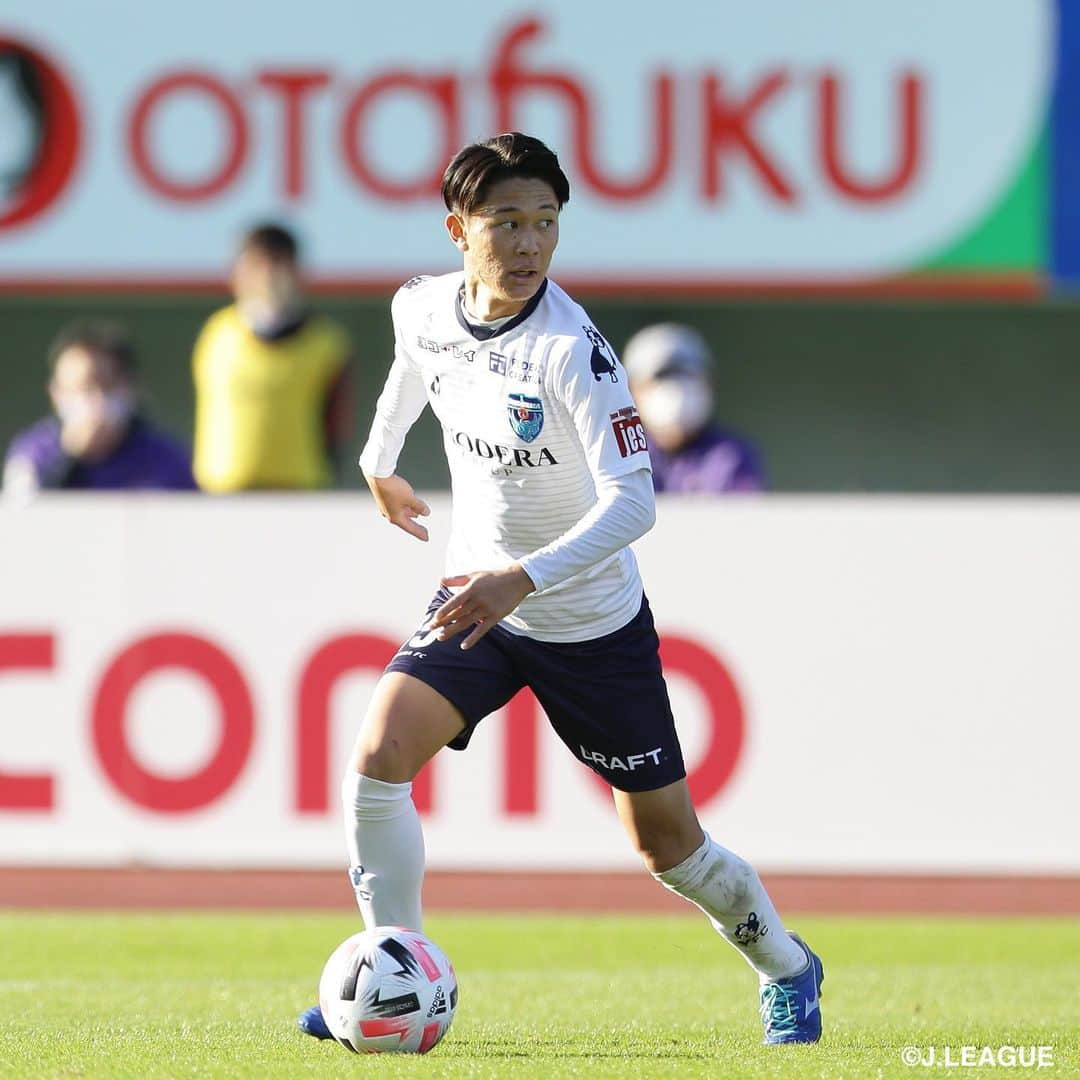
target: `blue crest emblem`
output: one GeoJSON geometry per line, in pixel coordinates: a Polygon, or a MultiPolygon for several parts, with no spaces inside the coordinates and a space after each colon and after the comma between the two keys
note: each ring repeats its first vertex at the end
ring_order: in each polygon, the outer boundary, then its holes
{"type": "Polygon", "coordinates": [[[508,396],[507,410],[511,427],[516,435],[525,442],[532,442],[540,433],[544,424],[543,404],[539,398],[517,393],[513,393],[508,396]]]}

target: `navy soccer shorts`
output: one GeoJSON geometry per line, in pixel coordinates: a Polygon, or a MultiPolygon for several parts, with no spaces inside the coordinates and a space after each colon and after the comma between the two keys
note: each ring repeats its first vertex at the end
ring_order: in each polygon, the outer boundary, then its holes
{"type": "Polygon", "coordinates": [[[577,643],[550,643],[514,634],[497,625],[469,650],[459,648],[467,632],[441,642],[427,624],[451,593],[441,588],[430,604],[424,625],[402,646],[385,670],[404,672],[428,684],[454,705],[465,721],[465,729],[448,745],[453,749],[465,749],[478,722],[504,705],[524,686],[533,691],[558,736],[577,757],[618,790],[653,791],[683,778],[686,773],[659,658],[659,643],[647,599],[643,598],[639,613],[621,629],[599,638],[577,643]]]}

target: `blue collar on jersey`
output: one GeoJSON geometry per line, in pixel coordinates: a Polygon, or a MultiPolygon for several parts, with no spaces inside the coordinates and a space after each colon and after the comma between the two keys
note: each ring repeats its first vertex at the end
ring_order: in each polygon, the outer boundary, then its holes
{"type": "Polygon", "coordinates": [[[549,280],[545,278],[534,295],[517,315],[502,325],[496,328],[476,326],[470,323],[465,314],[463,307],[463,296],[464,286],[457,294],[455,305],[457,319],[462,328],[475,339],[481,341],[486,341],[503,334],[515,328],[531,316],[538,306],[546,291],[549,280]]]}

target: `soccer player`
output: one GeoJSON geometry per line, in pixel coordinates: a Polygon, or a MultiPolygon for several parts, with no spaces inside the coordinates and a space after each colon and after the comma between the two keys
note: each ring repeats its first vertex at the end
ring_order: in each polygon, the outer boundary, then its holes
{"type": "MultiPolygon", "coordinates": [[[[360,463],[382,516],[424,542],[427,507],[395,469],[407,433],[428,403],[442,426],[452,479],[453,512],[446,573],[419,630],[396,653],[374,691],[342,788],[351,879],[364,923],[420,929],[424,844],[410,785],[417,772],[443,746],[464,750],[477,724],[527,684],[568,748],[611,785],[619,818],[655,879],[698,906],[758,973],[766,1043],[811,1042],[820,1038],[821,961],[798,937],[786,931],[754,868],[704,834],[695,815],[661,668],[652,616],[629,544],[653,526],[655,510],[649,456],[624,371],[585,311],[547,276],[570,187],[554,153],[536,139],[515,132],[463,148],[444,172],[445,227],[463,259],[463,272],[407,281],[392,301],[396,353],[360,463]]],[[[298,1018],[303,1031],[326,1039],[330,1034],[317,1005],[298,1018]]]]}

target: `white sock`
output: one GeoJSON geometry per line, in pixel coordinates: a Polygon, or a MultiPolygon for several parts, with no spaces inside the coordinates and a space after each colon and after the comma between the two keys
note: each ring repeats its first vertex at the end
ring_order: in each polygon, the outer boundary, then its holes
{"type": "Polygon", "coordinates": [[[786,978],[803,970],[808,962],[803,949],[788,935],[773,904],[753,867],[733,853],[719,846],[706,833],[704,843],[683,862],[668,870],[652,875],[665,886],[698,906],[709,918],[716,930],[742,953],[763,981],[786,978]]]}
{"type": "Polygon", "coordinates": [[[422,930],[421,897],[425,859],[424,844],[420,820],[411,796],[412,783],[397,784],[380,781],[349,769],[344,779],[342,789],[346,840],[350,863],[349,875],[365,927],[391,925],[422,930]]]}

